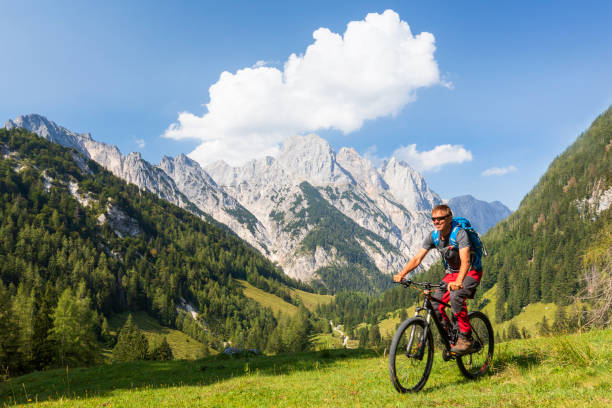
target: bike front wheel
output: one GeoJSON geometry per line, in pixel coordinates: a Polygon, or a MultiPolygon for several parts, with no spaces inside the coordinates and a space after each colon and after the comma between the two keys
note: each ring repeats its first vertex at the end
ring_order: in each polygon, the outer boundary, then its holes
{"type": "Polygon", "coordinates": [[[403,393],[420,391],[427,381],[432,368],[434,351],[432,334],[423,318],[419,317],[414,317],[403,322],[398,328],[392,341],[389,356],[389,370],[392,383],[398,392],[403,393]]]}
{"type": "Polygon", "coordinates": [[[457,364],[462,374],[469,379],[475,379],[485,374],[488,370],[493,357],[494,347],[494,336],[492,327],[490,322],[486,315],[478,311],[470,312],[468,317],[472,330],[472,337],[474,342],[473,349],[475,351],[457,358],[457,364]]]}

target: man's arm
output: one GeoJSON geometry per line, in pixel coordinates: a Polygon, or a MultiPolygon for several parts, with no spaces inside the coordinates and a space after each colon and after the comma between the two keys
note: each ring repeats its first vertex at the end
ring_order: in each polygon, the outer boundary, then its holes
{"type": "Polygon", "coordinates": [[[461,262],[459,273],[456,280],[448,285],[449,290],[457,290],[462,288],[462,283],[468,271],[470,264],[470,246],[459,249],[459,254],[461,262]]]}
{"type": "Polygon", "coordinates": [[[428,252],[429,250],[422,247],[417,253],[404,267],[401,272],[393,276],[394,282],[400,282],[406,274],[413,270],[418,266],[419,266],[422,261],[428,252]]]}

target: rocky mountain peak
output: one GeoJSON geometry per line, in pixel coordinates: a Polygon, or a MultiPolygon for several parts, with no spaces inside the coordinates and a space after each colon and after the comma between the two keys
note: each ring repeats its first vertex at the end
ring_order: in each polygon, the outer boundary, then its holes
{"type": "Polygon", "coordinates": [[[323,186],[333,184],[340,185],[351,184],[354,182],[351,176],[337,163],[335,153],[329,144],[325,140],[314,134],[303,136],[295,136],[289,137],[284,141],[283,146],[277,160],[284,169],[297,178],[307,181],[312,184],[318,186],[323,186]]]}
{"type": "Polygon", "coordinates": [[[15,128],[23,128],[53,142],[82,151],[84,142],[92,140],[90,133],[76,134],[38,114],[29,114],[27,115],[22,115],[13,120],[9,119],[4,126],[8,130],[15,128]]]}
{"type": "Polygon", "coordinates": [[[371,195],[384,190],[388,190],[389,187],[371,161],[361,156],[352,148],[344,147],[340,149],[336,158],[338,163],[346,170],[350,173],[357,183],[361,184],[369,195],[371,195]]]}
{"type": "Polygon", "coordinates": [[[89,133],[79,134],[74,133],[38,114],[30,114],[17,117],[14,121],[10,119],[6,122],[5,127],[6,129],[19,128],[24,128],[36,133],[40,136],[47,139],[65,136],[66,134],[70,135],[79,136],[87,139],[91,139],[91,135],[89,133]]]}
{"type": "Polygon", "coordinates": [[[442,202],[441,198],[437,194],[430,190],[425,180],[421,174],[405,162],[392,157],[390,160],[384,162],[380,169],[384,181],[388,184],[390,193],[402,202],[402,204],[412,211],[429,211],[436,205],[442,202]]]}
{"type": "Polygon", "coordinates": [[[241,184],[246,183],[253,186],[265,187],[266,186],[282,186],[294,183],[294,178],[282,167],[276,159],[268,156],[262,159],[257,159],[251,160],[239,167],[233,167],[221,160],[210,164],[205,167],[206,172],[213,178],[218,185],[223,186],[231,186],[235,187],[241,184]]]}
{"type": "Polygon", "coordinates": [[[212,187],[216,188],[216,183],[204,169],[202,169],[198,162],[194,161],[184,154],[181,153],[174,158],[164,156],[157,167],[161,169],[178,183],[185,183],[187,179],[194,178],[204,183],[203,187],[209,188],[212,187]]]}

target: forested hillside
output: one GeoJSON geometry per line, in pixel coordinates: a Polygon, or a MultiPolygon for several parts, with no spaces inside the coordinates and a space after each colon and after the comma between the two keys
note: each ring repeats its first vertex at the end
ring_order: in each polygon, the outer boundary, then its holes
{"type": "MultiPolygon", "coordinates": [[[[279,323],[272,312],[244,296],[240,279],[291,302],[290,289],[302,286],[287,277],[265,258],[228,231],[213,225],[132,185],[128,185],[75,151],[47,141],[22,129],[1,130],[0,135],[0,332],[0,360],[4,372],[17,373],[66,363],[81,364],[100,361],[99,345],[109,342],[107,318],[118,312],[144,310],[167,326],[179,328],[206,344],[220,345],[220,340],[230,340],[237,346],[281,350],[297,344],[288,331],[299,330],[289,322],[279,323]],[[197,321],[186,312],[191,306],[199,313],[197,321]],[[267,342],[273,337],[275,344],[267,342]]],[[[306,326],[309,317],[300,316],[306,326]]]]}
{"type": "Polygon", "coordinates": [[[562,154],[554,160],[547,171],[534,188],[523,200],[518,210],[491,230],[486,239],[491,256],[486,259],[485,266],[487,272],[483,281],[484,289],[490,288],[496,281],[498,286],[497,315],[507,319],[517,314],[525,304],[540,301],[567,304],[584,284],[584,274],[583,255],[604,235],[612,213],[609,200],[612,186],[612,109],[608,109],[562,154]]]}
{"type": "MultiPolygon", "coordinates": [[[[596,119],[588,130],[578,137],[575,143],[552,162],[549,168],[529,194],[523,199],[517,211],[491,229],[483,238],[489,253],[484,259],[483,281],[472,304],[477,308],[483,306],[482,295],[497,283],[496,318],[500,321],[507,320],[518,314],[525,305],[536,302],[555,303],[566,305],[580,296],[600,313],[600,317],[590,316],[600,322],[610,321],[610,306],[612,302],[610,273],[612,262],[612,211],[610,207],[612,200],[612,107],[596,119]],[[580,292],[588,286],[588,296],[582,296],[580,292]]],[[[375,323],[389,312],[413,304],[419,292],[396,287],[378,296],[368,296],[358,293],[340,294],[329,304],[318,309],[322,315],[344,322],[350,328],[362,321],[375,323]]],[[[439,281],[444,274],[440,263],[436,263],[427,271],[415,277],[415,280],[439,281]]]]}
{"type": "MultiPolygon", "coordinates": [[[[484,276],[477,297],[497,283],[496,317],[500,320],[506,320],[518,314],[526,304],[537,302],[568,304],[586,284],[585,278],[587,255],[595,247],[600,247],[603,242],[609,242],[612,194],[612,107],[596,119],[588,129],[563,153],[554,160],[536,185],[523,199],[517,211],[491,229],[483,238],[490,256],[484,258],[484,276]]],[[[424,278],[434,278],[442,273],[440,266],[436,265],[424,274],[424,278]]]]}
{"type": "MultiPolygon", "coordinates": [[[[327,251],[336,250],[340,260],[318,270],[319,278],[312,283],[321,289],[332,293],[349,290],[357,290],[365,292],[376,292],[391,286],[392,282],[387,275],[382,274],[368,255],[365,249],[360,245],[360,241],[366,245],[376,250],[377,246],[383,247],[388,253],[399,255],[399,251],[379,236],[360,226],[348,217],[332,206],[322,197],[319,191],[307,182],[303,182],[299,185],[308,203],[308,210],[303,209],[304,214],[300,222],[305,224],[316,225],[306,236],[301,243],[302,249],[314,252],[318,246],[327,251]]],[[[286,227],[297,231],[297,225],[290,225],[286,227]]]]}

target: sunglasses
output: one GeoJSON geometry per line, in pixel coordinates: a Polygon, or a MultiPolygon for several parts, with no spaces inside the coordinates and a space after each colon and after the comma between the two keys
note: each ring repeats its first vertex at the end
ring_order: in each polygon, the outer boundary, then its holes
{"type": "Polygon", "coordinates": [[[431,218],[433,222],[442,221],[449,217],[450,215],[451,214],[447,214],[447,215],[439,217],[433,217],[431,218]]]}

